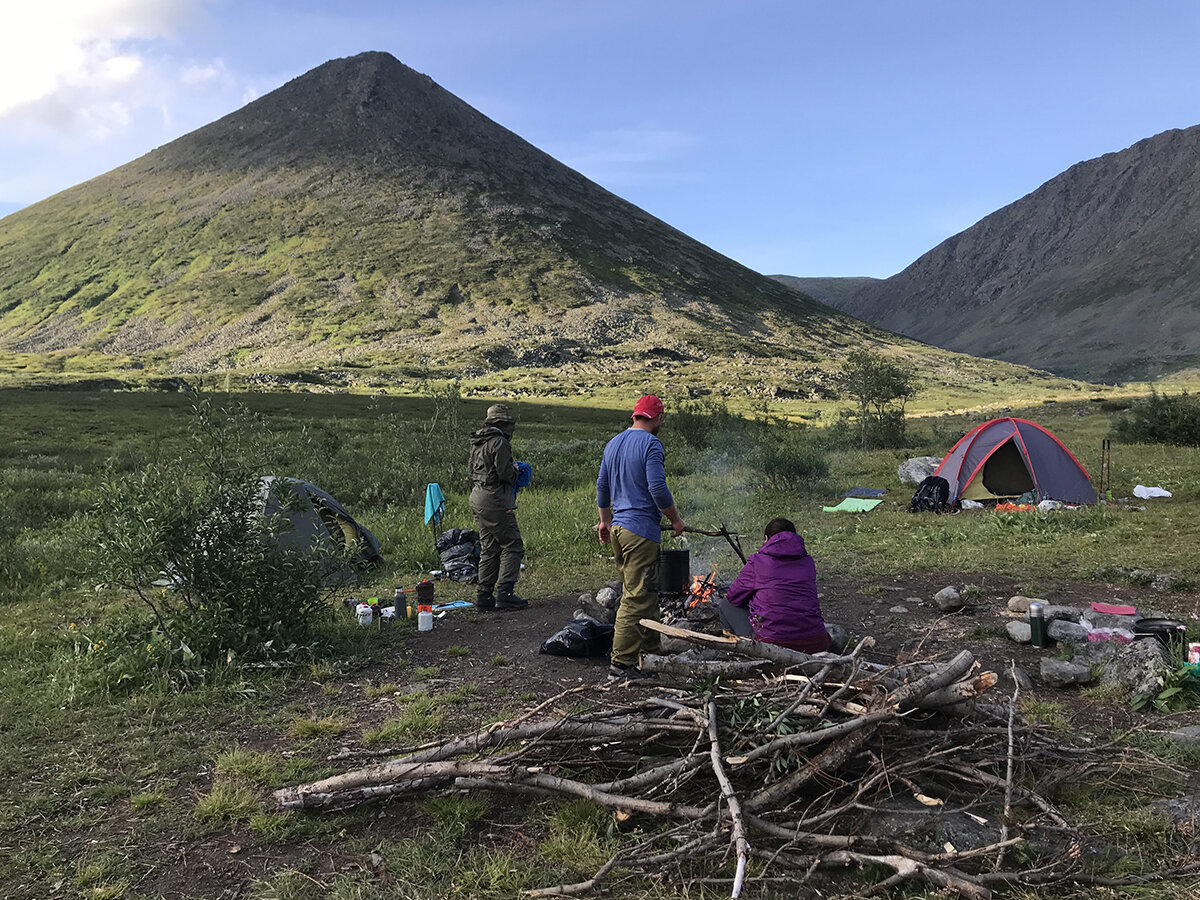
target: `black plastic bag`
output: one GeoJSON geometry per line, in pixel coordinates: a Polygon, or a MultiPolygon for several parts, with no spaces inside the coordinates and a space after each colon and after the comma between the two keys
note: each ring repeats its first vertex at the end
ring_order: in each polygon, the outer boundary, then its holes
{"type": "Polygon", "coordinates": [[[611,652],[614,626],[602,623],[590,617],[576,618],[541,645],[540,653],[568,657],[582,657],[596,655],[605,655],[611,652]]]}
{"type": "Polygon", "coordinates": [[[475,580],[481,551],[478,532],[474,530],[459,529],[455,528],[445,532],[435,540],[435,548],[439,553],[442,571],[446,577],[459,582],[469,582],[475,580]]]}

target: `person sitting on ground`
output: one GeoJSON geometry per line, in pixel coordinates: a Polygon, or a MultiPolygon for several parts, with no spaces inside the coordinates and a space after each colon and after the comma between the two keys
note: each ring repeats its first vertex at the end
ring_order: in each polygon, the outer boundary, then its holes
{"type": "Polygon", "coordinates": [[[817,594],[815,565],[793,523],[785,518],[775,518],[765,526],[765,542],[757,552],[752,554],[720,603],[719,610],[722,623],[726,630],[737,635],[811,654],[829,650],[832,642],[826,628],[817,594]]]}

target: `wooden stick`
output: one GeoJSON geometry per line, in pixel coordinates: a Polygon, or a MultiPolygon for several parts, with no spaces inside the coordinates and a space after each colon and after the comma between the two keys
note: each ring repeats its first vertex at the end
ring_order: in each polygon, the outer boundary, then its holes
{"type": "Polygon", "coordinates": [[[733,900],[737,900],[742,888],[750,846],[746,836],[740,803],[732,784],[725,770],[721,755],[717,719],[716,703],[710,700],[707,709],[707,723],[710,740],[710,756],[714,773],[719,783],[730,814],[732,834],[737,854],[737,867],[731,896],[733,900]]]}

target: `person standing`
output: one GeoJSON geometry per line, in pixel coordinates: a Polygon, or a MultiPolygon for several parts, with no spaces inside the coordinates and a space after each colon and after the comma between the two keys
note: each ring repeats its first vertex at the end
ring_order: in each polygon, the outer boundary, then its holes
{"type": "Polygon", "coordinates": [[[515,514],[518,467],[513,461],[510,442],[516,424],[507,405],[496,404],[489,407],[482,428],[470,435],[469,477],[472,485],[469,503],[480,536],[481,552],[478,570],[477,608],[484,611],[525,609],[529,602],[516,595],[515,588],[524,554],[524,545],[515,514]]]}
{"type": "Polygon", "coordinates": [[[640,654],[658,649],[659,634],[638,624],[641,618],[659,618],[658,600],[661,517],[665,514],[677,536],[684,532],[684,524],[665,480],[665,451],[657,435],[665,414],[662,402],[656,395],[644,395],[637,401],[632,415],[633,425],[610,440],[604,450],[597,481],[598,535],[601,543],[610,544],[622,580],[622,595],[616,616],[609,679],[641,678],[640,654]]]}

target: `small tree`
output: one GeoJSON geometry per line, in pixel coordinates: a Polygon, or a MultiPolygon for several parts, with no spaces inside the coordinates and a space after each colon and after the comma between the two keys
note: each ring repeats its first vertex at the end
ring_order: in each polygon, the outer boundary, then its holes
{"type": "Polygon", "coordinates": [[[903,446],[906,432],[905,408],[907,401],[920,390],[915,371],[909,365],[891,361],[880,354],[864,349],[856,349],[848,355],[842,369],[839,381],[844,392],[857,402],[856,419],[859,446],[864,449],[903,446]]]}

